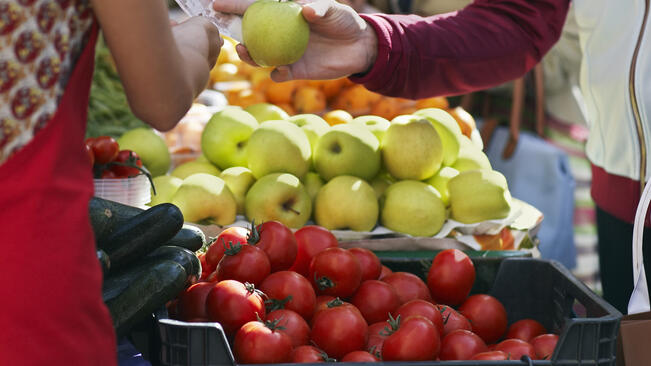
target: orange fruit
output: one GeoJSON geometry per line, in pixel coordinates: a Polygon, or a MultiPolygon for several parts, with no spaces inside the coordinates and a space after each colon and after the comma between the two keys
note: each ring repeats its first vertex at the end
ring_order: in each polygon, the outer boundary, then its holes
{"type": "Polygon", "coordinates": [[[454,117],[458,124],[463,134],[469,138],[470,138],[473,130],[476,129],[476,124],[473,116],[464,109],[459,106],[451,109],[447,109],[447,112],[454,117]]]}
{"type": "Polygon", "coordinates": [[[240,90],[226,91],[226,97],[228,101],[229,105],[239,106],[245,108],[253,104],[262,103],[266,101],[264,94],[260,90],[244,89],[240,90]]]}
{"type": "Polygon", "coordinates": [[[326,107],[326,99],[324,93],[317,88],[309,86],[301,86],[296,91],[294,95],[293,106],[297,114],[311,113],[321,113],[326,107]]]}
{"type": "Polygon", "coordinates": [[[297,89],[304,82],[295,80],[278,83],[274,82],[269,79],[269,82],[266,82],[263,86],[266,97],[269,103],[275,104],[292,103],[293,96],[297,89]]]}
{"type": "Polygon", "coordinates": [[[338,110],[333,110],[325,113],[322,117],[328,124],[332,126],[338,124],[342,124],[351,122],[353,120],[353,116],[345,110],[337,109],[338,110]]]}
{"type": "Polygon", "coordinates": [[[369,92],[363,85],[354,85],[342,90],[340,94],[336,96],[331,106],[334,109],[341,109],[347,111],[352,115],[356,116],[359,115],[368,114],[373,104],[379,99],[376,93],[369,92]]]}
{"type": "Polygon", "coordinates": [[[388,120],[391,120],[400,114],[402,109],[401,102],[396,98],[388,97],[384,97],[373,105],[369,114],[379,116],[384,118],[388,120]]]}
{"type": "Polygon", "coordinates": [[[443,97],[431,97],[417,100],[415,105],[416,109],[432,108],[449,109],[449,103],[447,98],[443,97]]]}
{"type": "Polygon", "coordinates": [[[291,116],[295,115],[296,114],[294,108],[292,104],[288,103],[285,103],[277,105],[279,107],[289,114],[291,116]]]}

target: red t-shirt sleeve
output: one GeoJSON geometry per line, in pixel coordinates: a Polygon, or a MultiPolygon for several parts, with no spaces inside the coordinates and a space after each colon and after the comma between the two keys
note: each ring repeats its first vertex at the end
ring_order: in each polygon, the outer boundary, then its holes
{"type": "Polygon", "coordinates": [[[412,15],[394,15],[378,14],[361,15],[374,29],[378,37],[378,52],[376,61],[369,72],[360,77],[351,77],[352,81],[362,84],[368,89],[385,95],[415,98],[461,94],[498,85],[521,76],[538,63],[542,57],[560,37],[570,0],[477,0],[460,11],[428,17],[412,15]]]}

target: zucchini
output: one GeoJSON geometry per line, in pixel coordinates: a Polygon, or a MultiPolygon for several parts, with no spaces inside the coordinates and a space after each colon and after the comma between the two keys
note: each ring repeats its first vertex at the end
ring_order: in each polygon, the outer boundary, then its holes
{"type": "Polygon", "coordinates": [[[179,231],[183,224],[183,215],[178,207],[169,203],[163,203],[150,208],[133,217],[128,221],[117,228],[114,232],[98,243],[101,248],[108,254],[113,268],[124,266],[135,260],[140,259],[175,236],[179,231]]]}
{"type": "Polygon", "coordinates": [[[102,250],[97,250],[97,257],[100,263],[103,274],[106,276],[110,269],[110,260],[107,254],[102,250]]]}
{"type": "Polygon", "coordinates": [[[175,246],[169,246],[165,245],[156,249],[145,257],[145,261],[153,261],[165,259],[175,261],[183,266],[188,276],[188,280],[192,280],[193,277],[199,278],[202,270],[200,261],[194,253],[187,249],[175,246]]]}
{"type": "Polygon", "coordinates": [[[169,241],[163,245],[181,247],[189,250],[195,252],[202,248],[203,246],[207,244],[205,235],[201,229],[194,225],[188,224],[184,224],[180,231],[169,241]]]}
{"type": "Polygon", "coordinates": [[[111,315],[118,339],[128,334],[135,325],[147,319],[155,311],[177,296],[186,287],[187,275],[182,265],[170,260],[163,260],[152,265],[145,271],[133,278],[128,287],[117,296],[106,302],[111,315]]]}
{"type": "Polygon", "coordinates": [[[92,228],[93,228],[98,249],[104,249],[98,244],[101,242],[106,242],[106,238],[114,232],[118,228],[130,221],[133,217],[143,212],[145,210],[135,207],[126,205],[97,197],[91,197],[89,204],[89,214],[92,228]]]}

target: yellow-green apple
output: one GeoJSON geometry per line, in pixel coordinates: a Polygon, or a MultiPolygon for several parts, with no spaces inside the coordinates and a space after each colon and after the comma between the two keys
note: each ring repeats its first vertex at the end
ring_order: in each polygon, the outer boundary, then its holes
{"type": "Polygon", "coordinates": [[[210,162],[214,164],[222,170],[234,166],[247,166],[246,153],[246,147],[250,136],[259,124],[255,118],[249,113],[238,107],[229,106],[213,115],[204,128],[201,138],[201,146],[203,154],[207,157],[210,162]]]}
{"type": "Polygon", "coordinates": [[[370,183],[374,190],[378,199],[383,195],[385,191],[391,184],[395,183],[395,179],[387,172],[381,169],[380,173],[373,178],[370,183]]]}
{"type": "Polygon", "coordinates": [[[399,180],[407,179],[420,180],[427,179],[436,173],[441,166],[443,153],[441,140],[435,128],[426,118],[413,115],[402,115],[393,119],[383,138],[382,147],[382,157],[385,168],[391,175],[399,180]]]}
{"type": "Polygon", "coordinates": [[[494,219],[502,219],[509,215],[511,208],[512,200],[505,177],[499,171],[480,169],[463,171],[449,181],[448,186],[450,197],[451,218],[462,223],[474,223],[494,219]]]}
{"type": "Polygon", "coordinates": [[[441,140],[443,151],[443,165],[450,166],[455,162],[459,154],[460,144],[460,140],[463,135],[456,120],[447,111],[437,108],[426,108],[417,111],[413,114],[427,118],[434,126],[441,140]]]}
{"type": "Polygon", "coordinates": [[[319,116],[315,114],[299,114],[289,117],[287,120],[295,124],[300,127],[304,131],[310,142],[311,147],[314,154],[316,146],[317,141],[321,136],[327,132],[330,126],[324,119],[319,116]]]}
{"type": "Polygon", "coordinates": [[[223,180],[220,178],[211,174],[203,173],[196,173],[184,179],[174,195],[172,197],[171,203],[179,207],[183,215],[186,222],[203,223],[214,224],[223,226],[231,224],[235,221],[236,213],[236,203],[235,198],[223,180]]]}
{"type": "Polygon", "coordinates": [[[268,174],[281,172],[293,174],[298,177],[302,177],[309,171],[311,152],[309,140],[301,128],[290,122],[281,120],[264,121],[251,135],[247,149],[247,155],[248,167],[257,179],[268,174]]]}
{"type": "Polygon", "coordinates": [[[381,162],[378,138],[361,125],[348,123],[333,126],[318,140],[314,158],[315,169],[323,179],[327,181],[339,175],[352,175],[369,181],[379,172],[381,162]]]}
{"type": "Polygon", "coordinates": [[[302,180],[306,190],[312,201],[313,205],[314,205],[316,197],[318,193],[321,188],[325,183],[321,177],[315,172],[308,172],[302,180]]]}
{"type": "Polygon", "coordinates": [[[449,180],[460,173],[455,169],[450,167],[444,166],[433,176],[425,181],[432,186],[440,193],[441,199],[446,207],[450,206],[449,205],[449,192],[447,184],[448,184],[449,180]]]}
{"type": "Polygon", "coordinates": [[[206,173],[211,174],[217,176],[221,173],[219,169],[209,162],[203,162],[194,160],[183,163],[174,168],[170,174],[173,176],[183,179],[193,174],[198,173],[206,173]]]}
{"type": "Polygon", "coordinates": [[[243,109],[248,112],[256,118],[259,123],[269,120],[285,120],[289,117],[288,113],[281,108],[273,104],[269,103],[259,103],[248,106],[243,109]]]}
{"type": "Polygon", "coordinates": [[[463,171],[481,169],[491,170],[492,167],[488,158],[484,152],[474,143],[463,135],[460,141],[461,143],[458,157],[454,164],[451,167],[461,172],[463,171]]]}
{"type": "Polygon", "coordinates": [[[246,193],[256,180],[251,171],[245,167],[230,167],[221,172],[220,176],[225,182],[235,197],[237,205],[237,214],[244,214],[244,204],[246,193]]]}
{"type": "Polygon", "coordinates": [[[251,186],[246,195],[245,202],[245,212],[249,221],[254,221],[258,223],[275,220],[279,221],[291,228],[299,228],[303,226],[311,216],[312,206],[311,200],[303,185],[297,177],[291,174],[285,173],[273,173],[260,178],[251,186]]]}
{"type": "Polygon", "coordinates": [[[132,150],[139,156],[144,166],[150,173],[153,177],[166,174],[170,168],[171,162],[171,156],[168,148],[163,138],[150,128],[142,127],[126,131],[117,141],[119,145],[120,149],[132,150]]]}
{"type": "Polygon", "coordinates": [[[354,176],[345,175],[341,175],[333,178],[324,185],[319,191],[315,201],[314,218],[317,224],[331,230],[338,229],[347,229],[355,231],[371,231],[377,223],[379,211],[379,204],[373,188],[364,180],[354,176]]]}
{"type": "Polygon", "coordinates": [[[381,201],[382,205],[380,217],[382,225],[392,230],[414,236],[421,236],[425,237],[432,236],[438,233],[443,225],[447,217],[446,208],[441,200],[438,192],[431,186],[421,181],[409,180],[403,180],[395,183],[387,188],[381,201]]]}
{"type": "Polygon", "coordinates": [[[386,131],[390,127],[390,122],[386,119],[382,117],[373,115],[362,115],[354,118],[351,123],[356,123],[364,125],[365,127],[377,137],[379,142],[382,143],[383,138],[386,131]]]}
{"type": "Polygon", "coordinates": [[[151,193],[151,200],[148,206],[154,206],[161,203],[167,203],[171,202],[171,198],[176,192],[182,183],[183,179],[169,175],[160,175],[152,179],[153,185],[156,190],[155,195],[152,188],[151,193]]]}

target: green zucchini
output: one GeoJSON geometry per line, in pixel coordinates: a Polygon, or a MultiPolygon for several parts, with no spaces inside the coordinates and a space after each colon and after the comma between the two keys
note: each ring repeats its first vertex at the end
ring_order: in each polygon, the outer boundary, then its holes
{"type": "Polygon", "coordinates": [[[164,260],[154,264],[134,278],[128,287],[118,295],[106,302],[111,315],[118,338],[127,335],[135,325],[145,320],[155,311],[177,296],[186,287],[187,275],[182,265],[170,260],[164,260]]]}
{"type": "Polygon", "coordinates": [[[163,245],[181,247],[189,250],[195,252],[202,248],[206,243],[206,239],[205,235],[201,229],[194,225],[188,224],[184,224],[181,230],[169,241],[163,245]]]}
{"type": "Polygon", "coordinates": [[[153,261],[165,259],[174,261],[182,265],[186,271],[189,281],[194,277],[199,278],[202,270],[200,262],[196,255],[191,251],[187,249],[175,246],[169,246],[165,245],[156,249],[145,257],[144,261],[153,261]]]}
{"type": "Polygon", "coordinates": [[[97,257],[100,263],[102,270],[103,274],[105,275],[109,272],[110,268],[110,260],[107,254],[102,250],[97,250],[97,257]]]}
{"type": "Polygon", "coordinates": [[[131,219],[144,211],[143,209],[96,197],[92,197],[89,203],[89,214],[91,223],[96,239],[98,249],[103,249],[99,244],[106,241],[105,239],[113,233],[117,229],[131,220],[131,219]]]}
{"type": "Polygon", "coordinates": [[[133,217],[128,221],[120,226],[114,232],[98,243],[101,248],[108,254],[113,268],[124,266],[135,260],[140,259],[175,236],[179,231],[183,224],[183,215],[178,207],[169,203],[163,203],[150,208],[133,217]]]}

